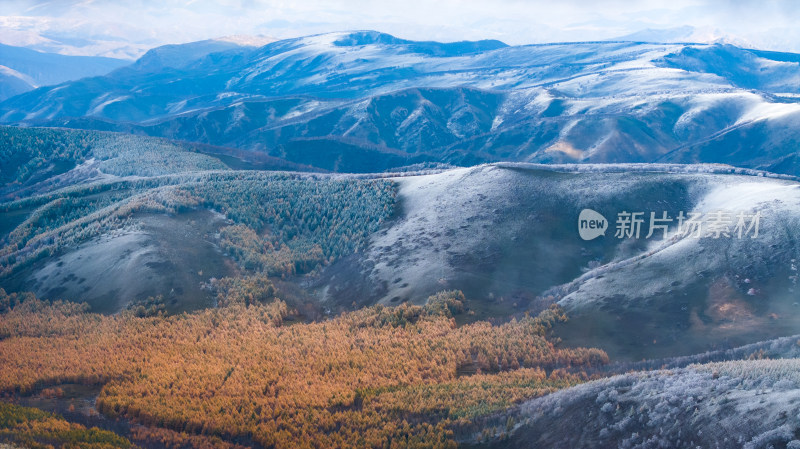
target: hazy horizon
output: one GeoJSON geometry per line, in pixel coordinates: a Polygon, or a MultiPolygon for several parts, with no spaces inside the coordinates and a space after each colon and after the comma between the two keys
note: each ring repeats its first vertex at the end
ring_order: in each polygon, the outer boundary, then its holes
{"type": "Polygon", "coordinates": [[[554,42],[604,40],[625,37],[647,40],[706,42],[723,41],[754,48],[800,52],[800,33],[794,25],[800,18],[800,8],[795,2],[774,0],[756,4],[742,1],[678,0],[670,2],[646,1],[633,4],[616,0],[593,2],[574,0],[554,4],[508,0],[492,3],[448,0],[434,4],[418,0],[404,2],[322,1],[285,2],[278,0],[231,0],[216,2],[201,0],[137,0],[122,5],[109,0],[11,0],[0,7],[1,43],[62,53],[134,58],[150,48],[164,44],[189,42],[231,35],[262,35],[280,39],[334,31],[368,29],[389,33],[406,39],[447,41],[497,39],[512,45],[554,42]]]}

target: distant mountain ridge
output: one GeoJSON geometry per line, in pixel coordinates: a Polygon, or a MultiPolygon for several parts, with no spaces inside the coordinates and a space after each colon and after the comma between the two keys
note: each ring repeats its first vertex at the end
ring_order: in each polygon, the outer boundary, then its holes
{"type": "Polygon", "coordinates": [[[51,53],[44,53],[26,48],[11,46],[0,44],[0,100],[43,86],[53,85],[90,76],[105,75],[117,68],[127,65],[129,61],[118,59],[101,57],[69,56],[51,53]]]}
{"type": "Polygon", "coordinates": [[[726,44],[667,44],[632,42],[599,42],[509,46],[497,41],[444,43],[407,41],[375,30],[325,34],[278,41],[256,48],[228,48],[223,44],[196,43],[155,48],[134,64],[104,76],[33,91],[0,103],[0,122],[124,131],[255,151],[332,171],[378,171],[423,162],[439,162],[460,165],[502,161],[553,163],[662,162],[695,163],[724,163],[796,175],[800,174],[800,55],[750,50],[726,44]]]}

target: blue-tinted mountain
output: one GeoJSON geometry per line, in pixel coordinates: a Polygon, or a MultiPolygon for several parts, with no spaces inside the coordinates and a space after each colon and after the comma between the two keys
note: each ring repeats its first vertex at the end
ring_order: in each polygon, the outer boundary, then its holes
{"type": "Polygon", "coordinates": [[[599,42],[513,46],[494,41],[447,43],[409,41],[373,31],[333,33],[278,41],[259,48],[208,48],[207,42],[171,47],[150,52],[135,64],[103,77],[86,79],[17,96],[0,104],[0,120],[7,123],[21,122],[130,132],[239,148],[337,171],[376,171],[423,162],[441,162],[459,165],[501,161],[554,162],[717,162],[800,175],[800,86],[799,55],[744,49],[725,44],[668,44],[629,42],[599,42]]]}
{"type": "Polygon", "coordinates": [[[105,75],[118,68],[130,64],[130,61],[119,59],[101,57],[69,56],[51,53],[45,53],[25,48],[0,44],[0,100],[43,86],[54,85],[86,77],[105,75]]]}

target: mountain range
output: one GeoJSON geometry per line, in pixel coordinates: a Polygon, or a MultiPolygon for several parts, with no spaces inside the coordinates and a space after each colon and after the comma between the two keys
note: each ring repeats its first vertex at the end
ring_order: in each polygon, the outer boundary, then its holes
{"type": "Polygon", "coordinates": [[[495,41],[445,43],[408,41],[373,31],[332,33],[278,41],[258,48],[201,43],[154,48],[135,63],[108,74],[32,91],[0,102],[0,121],[9,124],[39,125],[121,131],[235,148],[262,153],[330,171],[373,172],[421,163],[464,165],[504,161],[555,163],[617,163],[634,162],[721,163],[799,175],[798,142],[800,55],[752,50],[725,44],[663,44],[632,42],[597,42],[512,46],[495,41]]]}

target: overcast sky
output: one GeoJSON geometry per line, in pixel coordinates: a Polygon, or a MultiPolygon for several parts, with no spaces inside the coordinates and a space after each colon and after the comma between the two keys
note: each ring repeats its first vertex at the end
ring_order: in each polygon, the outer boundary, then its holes
{"type": "MultiPolygon", "coordinates": [[[[334,1],[308,0],[127,0],[0,0],[0,42],[71,53],[102,54],[132,57],[147,48],[167,43],[179,43],[235,34],[264,35],[284,38],[330,31],[353,29],[373,29],[390,33],[403,38],[448,41],[492,38],[513,44],[610,39],[650,29],[686,28],[657,34],[661,39],[708,41],[719,39],[759,48],[800,52],[800,1],[686,0],[652,1],[593,0],[522,1],[516,0],[413,0],[391,1],[344,0],[334,1]]],[[[651,32],[638,37],[654,36],[651,32]]]]}

